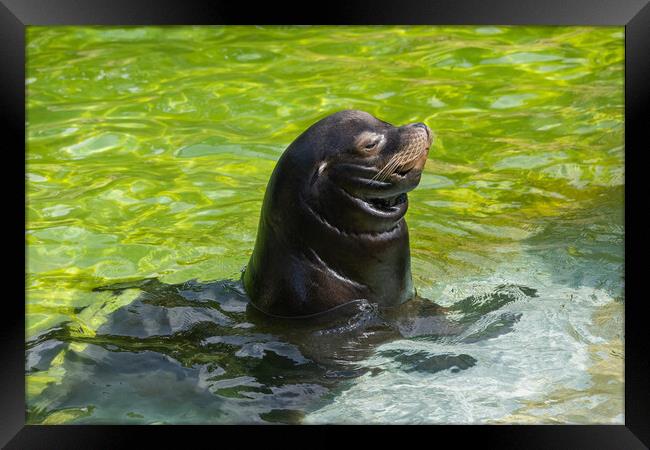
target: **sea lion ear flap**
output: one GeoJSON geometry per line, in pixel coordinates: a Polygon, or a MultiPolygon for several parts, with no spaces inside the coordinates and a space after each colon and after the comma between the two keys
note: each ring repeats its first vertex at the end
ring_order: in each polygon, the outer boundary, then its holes
{"type": "Polygon", "coordinates": [[[324,161],[319,164],[319,165],[316,171],[314,171],[310,181],[310,185],[314,186],[314,184],[322,174],[325,170],[327,166],[327,162],[325,161],[324,161]]]}

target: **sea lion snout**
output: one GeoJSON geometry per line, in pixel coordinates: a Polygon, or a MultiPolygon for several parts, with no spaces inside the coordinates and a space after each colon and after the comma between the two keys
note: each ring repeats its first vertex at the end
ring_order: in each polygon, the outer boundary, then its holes
{"type": "Polygon", "coordinates": [[[419,122],[406,125],[400,128],[400,148],[392,158],[399,161],[395,168],[397,173],[404,175],[413,170],[420,171],[422,170],[427,160],[430,147],[433,141],[433,134],[429,128],[423,123],[419,122]]]}
{"type": "Polygon", "coordinates": [[[426,151],[428,151],[433,142],[434,138],[433,132],[431,130],[427,125],[421,122],[413,123],[406,126],[408,128],[414,129],[418,133],[426,137],[426,151]]]}
{"type": "Polygon", "coordinates": [[[420,122],[416,123],[414,123],[409,125],[409,126],[417,128],[420,128],[425,130],[427,134],[427,137],[430,133],[430,131],[429,129],[424,123],[420,122]]]}
{"type": "Polygon", "coordinates": [[[426,133],[426,135],[428,140],[428,144],[427,151],[433,141],[433,134],[430,128],[425,124],[421,122],[417,122],[419,123],[414,123],[409,126],[421,129],[423,129],[426,133]]]}

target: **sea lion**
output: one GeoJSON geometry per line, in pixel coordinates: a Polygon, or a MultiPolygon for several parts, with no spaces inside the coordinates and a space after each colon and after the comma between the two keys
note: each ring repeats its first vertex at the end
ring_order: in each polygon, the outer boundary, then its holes
{"type": "Polygon", "coordinates": [[[399,305],[415,296],[410,267],[409,236],[404,216],[408,206],[407,193],[418,185],[433,137],[431,130],[422,122],[396,127],[363,111],[347,110],[329,115],[307,129],[282,154],[270,178],[264,198],[254,250],[243,274],[244,287],[254,306],[268,315],[280,317],[307,317],[326,312],[356,301],[365,301],[388,307],[399,305]]]}

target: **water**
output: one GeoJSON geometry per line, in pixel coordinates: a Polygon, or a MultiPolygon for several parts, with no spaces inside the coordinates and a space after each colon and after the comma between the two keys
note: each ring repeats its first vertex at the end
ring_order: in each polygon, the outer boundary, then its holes
{"type": "Polygon", "coordinates": [[[624,200],[623,95],[623,27],[538,27],[27,27],[27,263],[26,372],[28,423],[623,423],[624,200]],[[252,251],[262,198],[269,176],[280,153],[304,129],[328,113],[347,108],[361,109],[394,124],[424,121],[437,135],[419,187],[408,195],[413,280],[420,296],[451,309],[443,324],[420,312],[393,320],[363,303],[338,323],[290,325],[266,322],[248,313],[238,278],[252,251]]]}

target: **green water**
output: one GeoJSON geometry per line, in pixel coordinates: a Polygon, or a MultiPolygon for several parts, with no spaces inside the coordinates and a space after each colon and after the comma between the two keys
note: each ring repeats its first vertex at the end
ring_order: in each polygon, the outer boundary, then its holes
{"type": "MultiPolygon", "coordinates": [[[[108,284],[156,277],[164,283],[236,279],[251,254],[265,185],[279,155],[310,124],[339,109],[361,109],[395,125],[424,121],[437,135],[419,187],[408,196],[413,279],[419,294],[444,305],[487,292],[504,283],[516,283],[537,289],[538,298],[513,302],[500,312],[521,315],[509,334],[475,343],[440,343],[408,338],[385,344],[383,355],[455,351],[470,354],[479,363],[461,372],[419,373],[400,369],[399,359],[375,354],[364,364],[385,369],[379,376],[362,376],[320,408],[307,411],[304,422],[479,423],[623,423],[623,344],[624,36],[622,27],[415,27],[27,27],[27,219],[26,338],[29,343],[53,330],[65,328],[72,338],[37,369],[27,368],[28,421],[32,423],[90,423],[96,418],[115,423],[179,423],[175,405],[160,402],[155,412],[111,410],[111,397],[62,401],[56,389],[76,390],[70,378],[74,357],[93,367],[92,348],[101,326],[139,294],[136,288],[117,296],[91,289],[108,284]]],[[[197,422],[219,423],[219,415],[193,415],[197,422]]]]}

